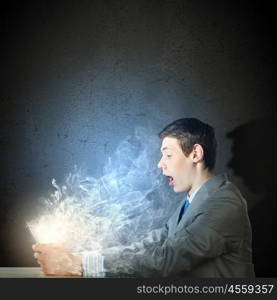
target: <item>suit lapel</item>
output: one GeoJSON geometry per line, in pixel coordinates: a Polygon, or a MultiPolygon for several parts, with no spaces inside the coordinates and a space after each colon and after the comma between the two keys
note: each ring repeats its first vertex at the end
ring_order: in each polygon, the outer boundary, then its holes
{"type": "Polygon", "coordinates": [[[175,232],[178,231],[183,228],[188,226],[192,221],[193,220],[195,215],[200,213],[205,210],[205,205],[203,205],[207,200],[209,196],[214,190],[218,189],[221,184],[226,180],[226,176],[227,175],[223,174],[221,175],[215,176],[202,185],[201,187],[195,195],[188,209],[178,224],[178,219],[181,208],[184,203],[185,199],[178,208],[177,212],[174,216],[174,220],[173,224],[175,225],[175,232]]]}

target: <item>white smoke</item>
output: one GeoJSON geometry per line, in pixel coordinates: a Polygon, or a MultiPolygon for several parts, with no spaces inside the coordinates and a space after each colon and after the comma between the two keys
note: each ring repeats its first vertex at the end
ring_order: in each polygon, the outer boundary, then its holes
{"type": "Polygon", "coordinates": [[[93,177],[86,176],[80,170],[68,175],[63,185],[59,186],[53,178],[52,183],[56,191],[44,202],[44,213],[35,220],[26,223],[38,243],[62,242],[70,249],[77,252],[127,245],[139,240],[152,229],[160,227],[165,223],[176,207],[178,197],[168,187],[168,183],[163,177],[157,166],[160,156],[160,140],[155,136],[150,135],[148,130],[141,128],[136,128],[134,136],[126,138],[119,144],[114,154],[108,158],[103,171],[104,175],[98,179],[93,177]]]}

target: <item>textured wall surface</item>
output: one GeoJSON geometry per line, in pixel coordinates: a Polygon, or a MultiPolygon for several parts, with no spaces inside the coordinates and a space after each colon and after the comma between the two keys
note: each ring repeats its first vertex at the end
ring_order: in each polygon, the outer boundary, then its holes
{"type": "MultiPolygon", "coordinates": [[[[227,133],[243,123],[263,117],[267,118],[272,113],[271,100],[276,90],[273,84],[273,48],[271,38],[270,7],[253,2],[241,1],[145,1],[88,1],[41,1],[25,4],[20,1],[8,1],[2,5],[1,18],[2,43],[1,50],[1,129],[1,183],[1,265],[31,265],[35,262],[30,258],[22,259],[16,248],[18,240],[22,245],[22,253],[26,258],[29,254],[29,238],[24,227],[24,221],[32,216],[31,208],[34,200],[49,191],[52,177],[62,180],[75,166],[85,165],[92,176],[101,176],[104,161],[124,137],[133,134],[136,126],[145,126],[153,133],[158,132],[171,121],[185,116],[199,118],[215,127],[219,145],[216,172],[226,171],[231,155],[231,140],[226,137],[227,133]]],[[[250,208],[258,196],[245,187],[240,177],[233,177],[247,196],[250,208]]]]}

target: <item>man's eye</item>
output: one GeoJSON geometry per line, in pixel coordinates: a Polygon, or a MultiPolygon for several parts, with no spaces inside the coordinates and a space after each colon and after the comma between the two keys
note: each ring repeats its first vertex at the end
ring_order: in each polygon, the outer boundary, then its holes
{"type": "Polygon", "coordinates": [[[169,158],[173,156],[168,154],[167,157],[169,158]]]}

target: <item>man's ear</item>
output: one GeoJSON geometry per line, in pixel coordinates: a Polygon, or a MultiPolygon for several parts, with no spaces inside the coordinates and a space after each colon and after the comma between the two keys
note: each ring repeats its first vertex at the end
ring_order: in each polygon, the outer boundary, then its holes
{"type": "Polygon", "coordinates": [[[204,158],[204,151],[203,147],[199,144],[195,144],[193,147],[193,149],[191,153],[191,156],[194,163],[197,163],[203,160],[204,158]]]}

